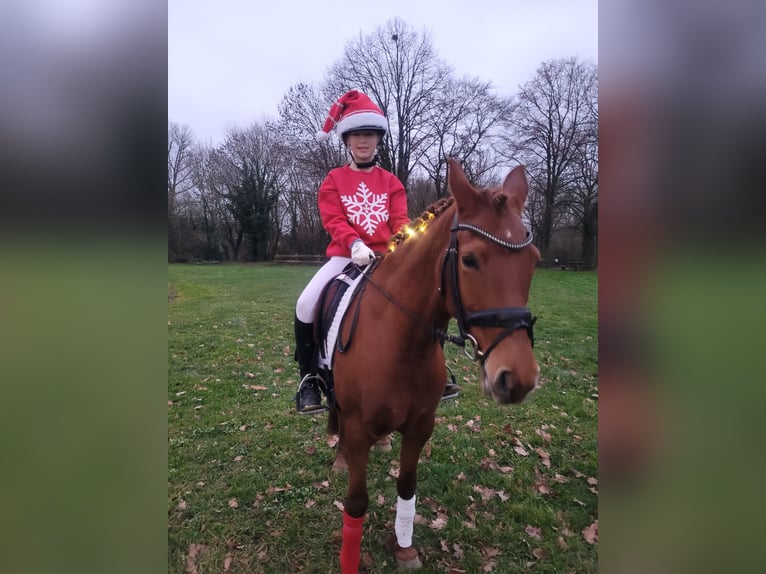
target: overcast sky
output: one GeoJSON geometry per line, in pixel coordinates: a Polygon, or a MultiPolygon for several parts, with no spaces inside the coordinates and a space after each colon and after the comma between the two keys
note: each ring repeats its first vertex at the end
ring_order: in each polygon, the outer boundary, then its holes
{"type": "Polygon", "coordinates": [[[598,62],[598,0],[386,0],[382,2],[340,2],[336,0],[281,0],[263,2],[252,0],[168,0],[168,120],[190,126],[198,139],[214,145],[220,143],[229,127],[242,127],[278,115],[278,104],[289,88],[300,81],[318,86],[330,66],[342,57],[346,42],[370,33],[396,16],[418,31],[428,30],[439,57],[454,68],[457,77],[467,75],[491,82],[502,96],[514,94],[520,85],[530,80],[543,60],[568,56],[598,62]]]}

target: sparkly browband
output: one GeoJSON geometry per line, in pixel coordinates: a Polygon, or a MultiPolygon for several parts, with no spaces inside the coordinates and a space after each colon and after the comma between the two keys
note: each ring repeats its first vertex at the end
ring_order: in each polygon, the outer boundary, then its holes
{"type": "Polygon", "coordinates": [[[527,238],[522,243],[513,243],[505,241],[480,228],[470,224],[458,223],[454,229],[461,230],[469,230],[499,245],[511,250],[519,250],[529,245],[533,242],[533,235],[531,231],[527,230],[527,238]]]}

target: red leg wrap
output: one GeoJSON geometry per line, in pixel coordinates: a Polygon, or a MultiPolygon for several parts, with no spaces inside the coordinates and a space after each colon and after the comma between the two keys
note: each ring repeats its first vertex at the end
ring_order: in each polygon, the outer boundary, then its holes
{"type": "Polygon", "coordinates": [[[364,516],[357,518],[352,518],[344,509],[343,516],[342,542],[340,558],[341,570],[341,574],[358,574],[360,559],[360,553],[364,516]]]}

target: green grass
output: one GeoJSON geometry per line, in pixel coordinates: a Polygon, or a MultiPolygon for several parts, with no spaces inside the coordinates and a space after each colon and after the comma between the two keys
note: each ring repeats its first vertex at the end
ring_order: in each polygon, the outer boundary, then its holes
{"type": "MultiPolygon", "coordinates": [[[[348,479],[331,471],[334,449],[328,445],[324,431],[327,416],[309,417],[296,415],[292,399],[298,382],[292,356],[294,303],[316,267],[260,265],[169,266],[168,367],[168,572],[337,573],[342,515],[336,504],[343,500],[348,479]]],[[[435,431],[419,465],[417,520],[413,540],[424,561],[422,572],[597,572],[597,545],[585,541],[582,531],[597,519],[597,274],[538,269],[529,305],[538,318],[535,351],[543,373],[543,386],[520,406],[501,407],[483,397],[478,382],[478,368],[457,348],[447,345],[446,354],[463,390],[459,399],[440,404],[435,431]],[[435,518],[445,514],[448,522],[440,529],[432,528],[435,518]],[[549,453],[550,468],[537,450],[549,453]],[[515,452],[522,445],[528,457],[515,452]]],[[[396,572],[392,558],[385,551],[385,537],[392,529],[399,436],[395,436],[393,452],[373,451],[369,466],[370,505],[362,543],[363,563],[369,572],[396,572]]]]}

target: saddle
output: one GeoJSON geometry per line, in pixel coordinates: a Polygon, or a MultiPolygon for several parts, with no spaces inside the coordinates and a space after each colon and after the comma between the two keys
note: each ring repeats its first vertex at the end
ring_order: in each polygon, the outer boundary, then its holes
{"type": "Polygon", "coordinates": [[[362,269],[351,262],[341,272],[325,286],[320,295],[315,322],[315,338],[317,342],[317,365],[318,373],[324,381],[327,400],[336,406],[332,368],[335,351],[343,353],[349,349],[352,342],[362,294],[366,285],[364,279],[377,265],[378,259],[362,269]],[[341,341],[341,328],[350,312],[353,321],[347,339],[341,341]]]}

